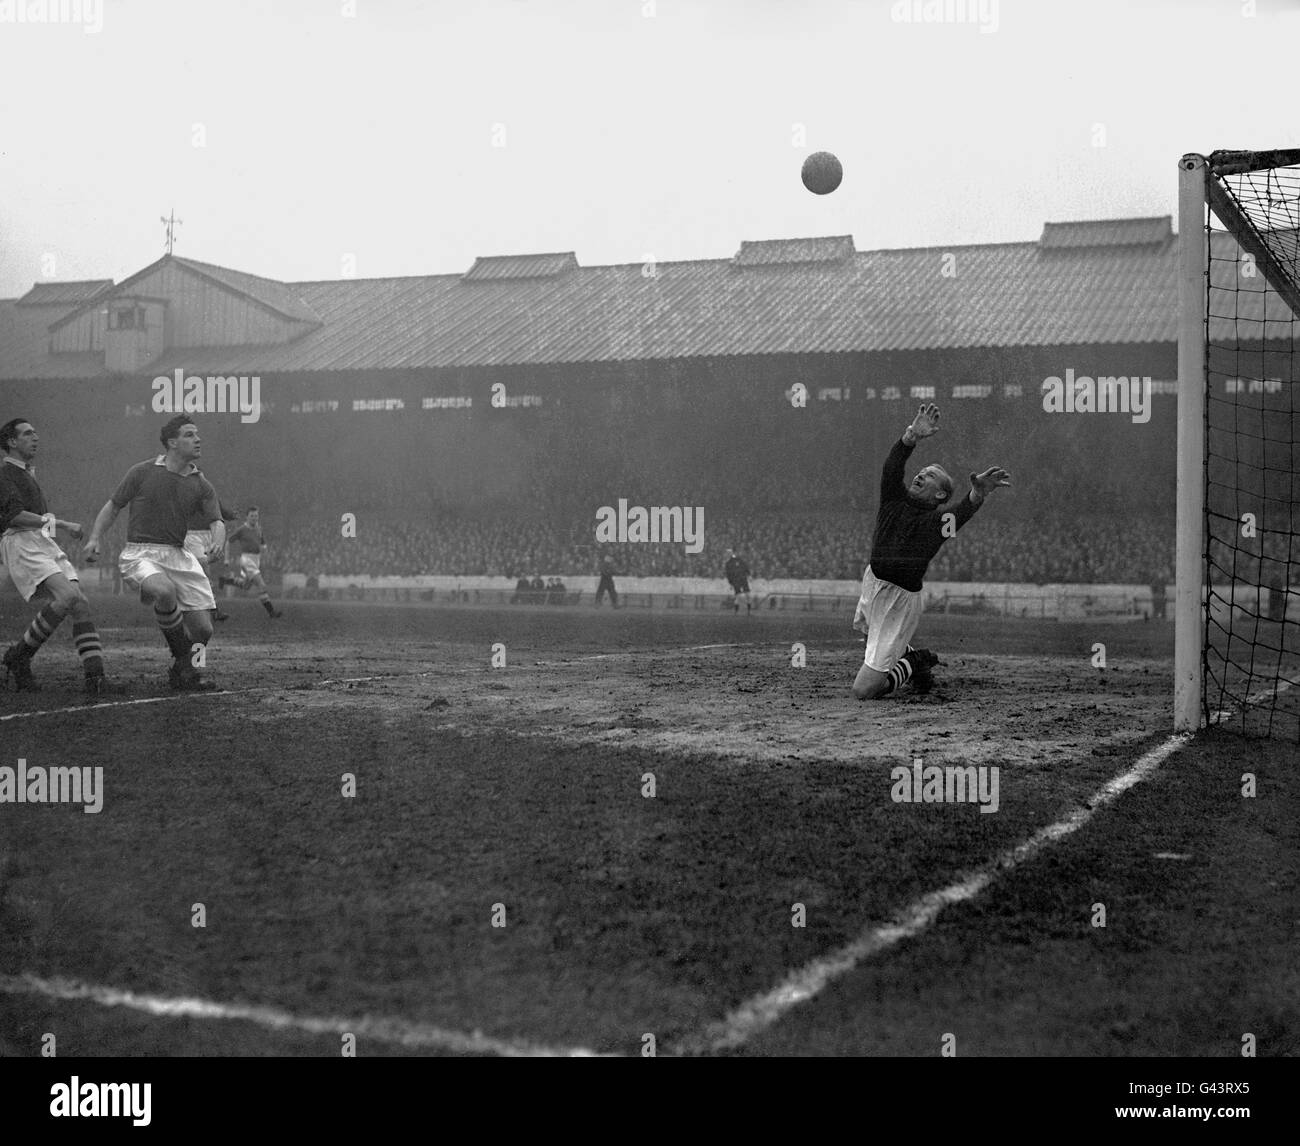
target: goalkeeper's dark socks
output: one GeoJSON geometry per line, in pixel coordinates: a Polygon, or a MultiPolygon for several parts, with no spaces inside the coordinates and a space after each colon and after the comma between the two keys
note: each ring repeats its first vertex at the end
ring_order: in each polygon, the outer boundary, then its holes
{"type": "Polygon", "coordinates": [[[20,641],[22,655],[31,659],[54,632],[67,614],[56,609],[52,603],[44,606],[32,621],[20,641]]]}
{"type": "Polygon", "coordinates": [[[155,607],[155,616],[167,646],[176,660],[188,659],[190,655],[190,643],[184,629],[183,614],[179,606],[174,606],[169,612],[155,607]]]}
{"type": "Polygon", "coordinates": [[[103,676],[102,644],[93,621],[74,621],[73,630],[74,643],[84,671],[87,676],[103,676]]]}

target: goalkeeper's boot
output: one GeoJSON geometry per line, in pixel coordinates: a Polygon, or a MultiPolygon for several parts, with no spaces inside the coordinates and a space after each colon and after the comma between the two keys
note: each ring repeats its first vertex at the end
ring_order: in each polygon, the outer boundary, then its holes
{"type": "Polygon", "coordinates": [[[909,660],[913,667],[911,682],[914,692],[921,694],[929,693],[934,685],[934,679],[931,670],[933,666],[940,663],[938,656],[928,649],[918,649],[907,654],[905,659],[909,660]]]}

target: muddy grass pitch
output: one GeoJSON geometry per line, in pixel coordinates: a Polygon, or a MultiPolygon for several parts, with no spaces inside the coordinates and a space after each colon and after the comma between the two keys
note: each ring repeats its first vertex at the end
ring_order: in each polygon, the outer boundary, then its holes
{"type": "Polygon", "coordinates": [[[1170,748],[1172,631],[1168,625],[1069,625],[927,617],[918,638],[941,655],[934,692],[859,705],[848,692],[862,652],[844,617],[291,603],[282,622],[241,601],[211,647],[208,669],[224,693],[181,697],[167,691],[162,642],[133,601],[97,599],[111,670],[132,691],[106,705],[84,705],[66,632],[36,660],[40,694],[0,693],[0,766],[104,768],[101,811],[67,803],[0,803],[0,1054],[33,1055],[52,1031],[63,1055],[332,1055],[352,1036],[361,1055],[562,1053],[772,1055],[937,1055],[946,1038],[964,1055],[1237,1056],[1248,1031],[1264,1056],[1297,1051],[1294,887],[1297,879],[1295,745],[1210,732],[1170,748]],[[919,759],[925,767],[997,770],[997,801],[900,802],[896,776],[919,759]]]}

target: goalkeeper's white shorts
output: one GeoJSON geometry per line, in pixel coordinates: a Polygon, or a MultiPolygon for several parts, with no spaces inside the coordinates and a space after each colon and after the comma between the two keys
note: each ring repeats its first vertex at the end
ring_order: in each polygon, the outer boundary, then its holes
{"type": "Polygon", "coordinates": [[[886,673],[903,657],[918,626],[923,610],[924,592],[913,592],[876,577],[868,564],[864,573],[860,597],[855,613],[853,627],[868,636],[863,663],[876,671],[886,673]]]}

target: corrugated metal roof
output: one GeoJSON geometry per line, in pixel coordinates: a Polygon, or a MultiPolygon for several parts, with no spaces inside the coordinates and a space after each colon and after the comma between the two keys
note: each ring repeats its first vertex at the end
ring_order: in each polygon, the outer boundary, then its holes
{"type": "Polygon", "coordinates": [[[94,306],[112,296],[133,297],[132,288],[138,283],[147,279],[164,264],[173,263],[230,291],[248,298],[275,313],[291,320],[318,325],[321,319],[303,301],[291,285],[238,271],[169,254],[118,283],[112,290],[70,309],[49,325],[51,331],[74,320],[94,306]]]}
{"type": "Polygon", "coordinates": [[[1099,246],[1127,246],[1165,243],[1173,238],[1171,216],[1113,220],[1087,221],[1045,224],[1039,245],[1044,249],[1068,249],[1099,246]]]}
{"type": "MultiPolygon", "coordinates": [[[[764,264],[761,269],[737,269],[734,258],[660,264],[649,274],[643,264],[575,268],[554,278],[514,277],[466,285],[461,275],[279,284],[322,324],[294,342],[266,347],[217,347],[168,351],[146,369],[165,373],[178,366],[197,372],[272,373],[490,366],[762,354],[924,350],[1041,345],[1164,343],[1175,342],[1177,321],[1176,244],[1086,245],[1046,251],[1036,242],[859,252],[841,262],[764,264]]],[[[47,355],[45,329],[20,317],[33,311],[0,302],[0,377],[82,377],[106,373],[93,355],[47,355]]],[[[1240,280],[1234,296],[1216,290],[1216,313],[1245,319],[1240,337],[1258,336],[1267,297],[1270,319],[1283,315],[1284,304],[1257,278],[1240,280]]],[[[1215,236],[1215,250],[1231,260],[1236,246],[1225,236],[1215,236]]],[[[219,268],[233,285],[238,273],[219,268]]]]}
{"type": "Polygon", "coordinates": [[[21,306],[15,301],[0,303],[0,378],[16,379],[46,377],[69,378],[87,378],[106,375],[103,352],[53,356],[49,354],[49,326],[59,308],[21,306]]]}
{"type": "Polygon", "coordinates": [[[738,267],[783,265],[805,263],[828,263],[846,261],[856,253],[852,235],[794,239],[743,241],[740,250],[731,262],[738,267]]]}
{"type": "Polygon", "coordinates": [[[247,295],[268,308],[290,319],[311,323],[320,323],[320,318],[302,299],[291,285],[207,263],[175,256],[171,256],[174,262],[204,275],[237,292],[247,295]]]}
{"type": "Polygon", "coordinates": [[[511,279],[554,278],[579,266],[575,252],[555,253],[512,256],[496,256],[478,257],[470,269],[461,279],[466,282],[497,281],[511,279]]]}
{"type": "Polygon", "coordinates": [[[16,302],[20,306],[49,306],[72,307],[88,302],[113,286],[113,279],[38,283],[25,295],[16,302]]]}

